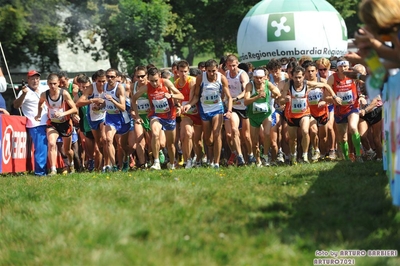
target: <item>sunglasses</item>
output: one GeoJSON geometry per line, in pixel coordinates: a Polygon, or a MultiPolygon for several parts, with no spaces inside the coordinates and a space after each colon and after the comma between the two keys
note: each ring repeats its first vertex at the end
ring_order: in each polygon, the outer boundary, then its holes
{"type": "Polygon", "coordinates": [[[324,69],[318,69],[318,71],[327,71],[327,68],[322,68],[324,69]]]}
{"type": "Polygon", "coordinates": [[[135,77],[140,78],[145,78],[147,76],[145,75],[138,75],[135,77]]]}
{"type": "Polygon", "coordinates": [[[107,75],[106,74],[106,78],[109,79],[115,79],[116,77],[117,76],[107,75]]]}

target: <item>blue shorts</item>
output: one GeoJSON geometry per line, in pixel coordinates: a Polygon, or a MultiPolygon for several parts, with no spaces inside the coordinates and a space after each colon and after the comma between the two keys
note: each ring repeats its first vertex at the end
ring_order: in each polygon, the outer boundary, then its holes
{"type": "Polygon", "coordinates": [[[217,116],[215,115],[223,114],[223,109],[216,111],[208,113],[203,113],[200,108],[200,116],[202,121],[212,121],[213,117],[217,116]]]}
{"type": "Polygon", "coordinates": [[[348,123],[348,116],[353,113],[359,113],[359,109],[357,108],[355,109],[353,109],[349,112],[345,114],[340,115],[334,114],[335,122],[338,124],[348,123]]]}
{"type": "Polygon", "coordinates": [[[168,130],[170,131],[175,129],[176,127],[176,121],[174,118],[173,120],[169,119],[163,119],[156,116],[153,116],[148,119],[150,119],[150,123],[151,125],[151,120],[156,119],[157,119],[162,126],[162,130],[168,130]]]}
{"type": "Polygon", "coordinates": [[[96,121],[91,121],[89,118],[88,121],[89,125],[92,130],[99,130],[100,128],[100,124],[102,124],[106,121],[104,119],[96,121]]]}
{"type": "Polygon", "coordinates": [[[331,112],[334,110],[334,106],[335,105],[331,104],[329,105],[328,106],[328,111],[331,112]]]}
{"type": "Polygon", "coordinates": [[[127,133],[128,132],[133,130],[133,127],[131,123],[125,123],[127,124],[117,125],[113,124],[109,124],[109,126],[116,129],[116,134],[123,135],[127,133]]]}
{"type": "Polygon", "coordinates": [[[278,117],[276,116],[280,114],[276,112],[278,111],[274,110],[276,111],[272,113],[271,116],[271,126],[274,127],[276,125],[277,121],[276,117],[278,117]]]}

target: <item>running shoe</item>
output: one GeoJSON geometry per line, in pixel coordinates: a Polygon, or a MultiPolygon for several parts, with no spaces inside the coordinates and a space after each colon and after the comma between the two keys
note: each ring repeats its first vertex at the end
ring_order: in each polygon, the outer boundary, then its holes
{"type": "Polygon", "coordinates": [[[228,166],[233,165],[235,164],[236,158],[237,156],[233,153],[231,153],[230,158],[228,160],[227,164],[228,166]]]}
{"type": "Polygon", "coordinates": [[[186,163],[185,169],[189,169],[192,168],[192,160],[190,159],[188,159],[186,163]]]}
{"type": "Polygon", "coordinates": [[[152,170],[161,170],[161,168],[160,163],[156,162],[158,163],[154,163],[150,168],[152,170]]]}
{"type": "Polygon", "coordinates": [[[283,152],[281,151],[279,151],[277,157],[277,162],[282,163],[282,164],[285,163],[285,156],[283,152]]]}
{"type": "Polygon", "coordinates": [[[255,155],[249,155],[249,160],[248,158],[249,164],[256,164],[256,162],[257,162],[255,157],[253,156],[255,155]]]}
{"type": "Polygon", "coordinates": [[[173,170],[175,169],[175,164],[168,163],[167,166],[168,169],[173,170]]]}
{"type": "Polygon", "coordinates": [[[91,159],[89,160],[88,161],[88,171],[91,172],[93,171],[95,167],[94,162],[94,161],[95,160],[91,159]]]}
{"type": "Polygon", "coordinates": [[[238,157],[237,155],[237,162],[238,160],[237,166],[244,166],[245,165],[245,161],[244,160],[243,155],[239,155],[238,157]]]}
{"type": "Polygon", "coordinates": [[[373,160],[376,156],[376,152],[371,149],[365,153],[366,155],[366,160],[369,161],[373,160]]]}
{"type": "Polygon", "coordinates": [[[313,163],[314,162],[318,162],[318,159],[319,161],[321,155],[319,150],[315,150],[311,159],[313,163]]]}

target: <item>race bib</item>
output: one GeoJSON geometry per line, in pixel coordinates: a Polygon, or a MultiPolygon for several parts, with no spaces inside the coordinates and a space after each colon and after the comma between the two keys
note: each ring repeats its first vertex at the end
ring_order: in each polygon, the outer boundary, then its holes
{"type": "MultiPolygon", "coordinates": [[[[192,105],[190,109],[185,113],[189,114],[193,114],[192,115],[198,114],[197,106],[196,105],[192,105]]],[[[182,103],[182,107],[183,106],[187,105],[188,101],[183,101],[182,103]]]]}
{"type": "Polygon", "coordinates": [[[239,99],[241,100],[237,100],[233,101],[233,107],[244,106],[244,99],[239,99]]]}
{"type": "Polygon", "coordinates": [[[58,123],[62,123],[66,121],[66,118],[64,117],[56,117],[55,114],[57,112],[63,112],[63,108],[58,108],[54,109],[49,109],[51,110],[50,113],[50,120],[53,122],[58,123]]]}
{"type": "Polygon", "coordinates": [[[321,90],[317,90],[317,89],[315,90],[311,90],[308,95],[308,101],[310,105],[318,105],[319,101],[323,98],[323,94],[321,90]]]}
{"type": "Polygon", "coordinates": [[[302,113],[306,111],[307,107],[307,99],[305,98],[292,98],[291,103],[291,107],[292,113],[302,113]]]}
{"type": "Polygon", "coordinates": [[[269,106],[267,102],[257,103],[258,102],[253,102],[253,112],[254,114],[259,113],[267,113],[269,110],[269,106]]]}
{"type": "Polygon", "coordinates": [[[353,96],[353,94],[351,90],[343,92],[337,92],[337,96],[341,98],[342,100],[342,105],[350,105],[354,103],[353,96]]]}
{"type": "Polygon", "coordinates": [[[152,100],[153,105],[155,108],[155,113],[168,113],[170,110],[169,103],[168,105],[168,100],[165,98],[158,100],[152,100]]]}
{"type": "Polygon", "coordinates": [[[148,114],[148,113],[150,110],[150,104],[148,99],[138,99],[137,101],[138,113],[141,114],[148,114]]]}
{"type": "Polygon", "coordinates": [[[205,104],[211,105],[215,104],[218,104],[219,102],[219,97],[220,97],[218,92],[216,91],[211,91],[213,90],[207,91],[207,90],[203,92],[202,103],[205,104]]]}

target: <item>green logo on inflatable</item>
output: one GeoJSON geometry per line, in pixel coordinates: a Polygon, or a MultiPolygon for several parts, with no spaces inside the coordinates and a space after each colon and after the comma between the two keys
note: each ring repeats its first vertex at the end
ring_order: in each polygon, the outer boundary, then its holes
{"type": "Polygon", "coordinates": [[[274,14],[269,14],[268,21],[267,34],[267,38],[268,42],[283,41],[290,41],[295,40],[294,13],[284,13],[278,14],[274,14]]]}

